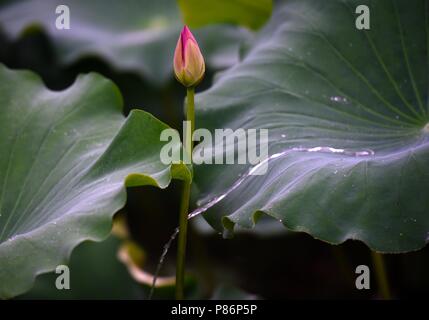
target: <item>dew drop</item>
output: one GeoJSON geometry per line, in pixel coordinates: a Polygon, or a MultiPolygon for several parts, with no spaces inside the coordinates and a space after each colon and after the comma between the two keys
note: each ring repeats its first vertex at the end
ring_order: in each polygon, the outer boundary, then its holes
{"type": "Polygon", "coordinates": [[[346,103],[348,102],[347,98],[339,96],[331,96],[330,99],[331,101],[339,103],[346,103]]]}

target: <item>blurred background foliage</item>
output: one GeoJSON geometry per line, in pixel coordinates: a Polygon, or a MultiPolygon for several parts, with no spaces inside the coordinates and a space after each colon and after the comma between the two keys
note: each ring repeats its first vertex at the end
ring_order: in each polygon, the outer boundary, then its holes
{"type": "MultiPolygon", "coordinates": [[[[191,26],[207,60],[207,75],[197,90],[201,91],[211,86],[214,74],[237,63],[256,32],[270,17],[273,3],[269,0],[177,0],[126,0],[122,1],[80,0],[2,0],[0,4],[0,62],[14,69],[29,69],[39,74],[51,90],[62,90],[71,85],[78,74],[95,71],[112,80],[119,86],[125,102],[124,116],[132,109],[138,108],[149,112],[172,127],[180,129],[183,118],[183,101],[185,92],[172,76],[172,57],[180,29],[185,22],[191,26]],[[69,5],[71,13],[71,30],[56,30],[55,25],[55,7],[60,4],[69,5]]],[[[370,290],[355,290],[355,266],[362,264],[371,265],[370,251],[360,242],[349,241],[339,246],[332,246],[302,233],[289,233],[276,222],[266,220],[253,231],[238,231],[233,239],[225,239],[211,229],[202,218],[192,221],[188,244],[188,265],[187,297],[192,298],[377,298],[377,288],[374,280],[370,290]]],[[[180,182],[174,181],[167,189],[161,190],[150,186],[129,188],[127,206],[120,212],[126,235],[116,232],[102,243],[85,242],[73,251],[70,263],[72,290],[55,290],[55,272],[39,276],[33,289],[19,298],[54,299],[87,298],[136,299],[147,298],[150,285],[136,282],[126,266],[118,257],[119,250],[127,240],[137,246],[143,261],[135,262],[149,275],[154,272],[163,246],[177,225],[180,182]]],[[[412,297],[428,294],[429,280],[425,274],[429,268],[428,248],[417,252],[399,255],[387,255],[386,260],[393,291],[395,297],[412,297]]],[[[174,276],[175,244],[172,246],[161,276],[174,276]]],[[[174,294],[172,284],[155,290],[155,298],[172,298],[174,294]]]]}

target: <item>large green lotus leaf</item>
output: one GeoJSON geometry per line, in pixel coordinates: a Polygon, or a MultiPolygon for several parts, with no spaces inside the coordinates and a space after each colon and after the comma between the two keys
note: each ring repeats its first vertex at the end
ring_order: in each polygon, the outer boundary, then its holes
{"type": "MultiPolygon", "coordinates": [[[[107,0],[20,0],[8,2],[0,6],[0,27],[11,37],[15,39],[24,33],[41,27],[52,39],[54,48],[60,61],[66,64],[71,63],[85,56],[100,56],[121,71],[135,72],[154,84],[160,85],[172,79],[172,65],[174,50],[183,24],[176,1],[170,0],[125,0],[121,1],[107,0]],[[55,23],[58,16],[55,11],[58,5],[67,5],[70,10],[70,30],[57,29],[55,23]]],[[[239,43],[251,37],[250,32],[238,27],[223,25],[215,25],[195,30],[195,35],[202,49],[209,67],[216,69],[228,67],[237,62],[239,58],[239,43]]]]}
{"type": "Polygon", "coordinates": [[[179,6],[183,13],[185,22],[192,27],[198,27],[213,23],[233,23],[246,26],[252,29],[257,29],[263,26],[270,17],[272,9],[272,0],[178,0],[179,6]]]}
{"type": "Polygon", "coordinates": [[[112,215],[126,203],[126,186],[151,185],[165,188],[172,178],[190,179],[190,172],[185,165],[166,166],[161,163],[159,156],[163,143],[159,141],[160,132],[168,127],[146,112],[133,110],[126,120],[121,113],[122,102],[120,94],[114,84],[96,74],[80,76],[72,86],[64,91],[56,92],[46,89],[38,77],[28,71],[13,71],[0,66],[0,209],[0,298],[8,298],[24,292],[30,288],[36,275],[53,270],[58,265],[66,262],[72,249],[83,240],[103,240],[110,232],[112,215]]]}
{"type": "Polygon", "coordinates": [[[86,241],[75,248],[72,254],[68,265],[70,272],[70,290],[58,290],[55,285],[56,280],[59,275],[54,272],[41,275],[37,277],[33,289],[18,298],[27,300],[30,299],[137,299],[142,298],[142,293],[138,283],[131,277],[128,271],[122,263],[117,259],[117,252],[122,242],[113,236],[109,236],[106,240],[99,242],[86,241]]]}
{"type": "MultiPolygon", "coordinates": [[[[269,154],[282,154],[270,160],[267,175],[250,176],[205,214],[206,219],[217,229],[231,229],[235,225],[251,228],[260,215],[264,213],[281,221],[288,229],[306,232],[319,239],[337,244],[349,239],[360,239],[373,249],[385,252],[400,252],[419,249],[429,241],[429,139],[428,68],[429,2],[422,0],[403,1],[381,0],[374,1],[306,0],[290,0],[278,7],[271,21],[261,32],[242,62],[220,75],[211,89],[196,96],[197,126],[209,128],[264,128],[269,129],[269,154]],[[370,30],[357,30],[355,26],[355,8],[363,3],[370,7],[370,30]]],[[[243,165],[200,165],[195,174],[202,203],[225,192],[249,168],[243,165]]]]}

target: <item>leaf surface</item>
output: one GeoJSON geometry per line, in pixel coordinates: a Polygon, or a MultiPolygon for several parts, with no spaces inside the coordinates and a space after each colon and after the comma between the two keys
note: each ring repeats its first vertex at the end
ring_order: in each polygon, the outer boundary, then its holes
{"type": "Polygon", "coordinates": [[[9,298],[24,292],[30,288],[36,275],[54,270],[58,264],[65,264],[73,248],[84,240],[101,240],[107,237],[111,228],[111,218],[115,212],[124,206],[126,199],[126,186],[151,185],[165,188],[172,178],[189,180],[191,175],[187,167],[183,165],[166,166],[160,162],[160,151],[164,143],[159,140],[161,131],[168,127],[146,112],[134,110],[125,120],[121,112],[123,98],[114,84],[96,74],[80,76],[68,90],[56,92],[46,89],[39,78],[35,74],[25,71],[12,71],[0,65],[0,266],[0,298],[9,298]]]}
{"type": "MultiPolygon", "coordinates": [[[[216,229],[232,229],[234,225],[251,228],[263,212],[281,221],[288,229],[306,232],[319,239],[337,244],[349,239],[361,240],[373,249],[385,252],[403,252],[422,248],[429,239],[429,171],[429,125],[428,80],[429,60],[428,56],[429,4],[424,0],[402,1],[387,0],[373,1],[335,0],[327,1],[305,0],[290,0],[278,6],[269,24],[262,30],[242,61],[219,76],[212,88],[198,95],[196,100],[197,126],[213,130],[217,128],[269,129],[269,153],[282,155],[269,161],[268,173],[261,176],[251,176],[204,215],[216,229]],[[356,7],[363,4],[370,8],[370,30],[359,30],[355,27],[356,7]]],[[[201,203],[223,194],[249,167],[242,165],[203,165],[196,169],[196,177],[201,203]]],[[[230,151],[235,146],[231,144],[226,146],[230,151]]]]}

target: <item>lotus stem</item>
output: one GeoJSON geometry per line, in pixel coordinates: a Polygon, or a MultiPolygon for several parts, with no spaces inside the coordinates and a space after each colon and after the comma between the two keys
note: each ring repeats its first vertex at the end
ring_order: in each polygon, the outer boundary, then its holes
{"type": "Polygon", "coordinates": [[[371,251],[372,258],[374,267],[375,269],[378,286],[381,296],[384,300],[390,300],[391,298],[391,293],[387,275],[384,259],[381,253],[375,252],[376,251],[371,251]]]}
{"type": "MultiPolygon", "coordinates": [[[[175,296],[177,300],[184,300],[184,286],[185,266],[188,218],[187,220],[191,189],[191,182],[185,181],[183,186],[180,209],[179,224],[179,232],[176,271],[176,289],[175,296]]],[[[184,140],[185,150],[189,159],[192,161],[192,150],[193,152],[192,134],[194,130],[195,123],[194,100],[194,87],[187,87],[187,98],[186,117],[189,125],[183,138],[184,140]]]]}

